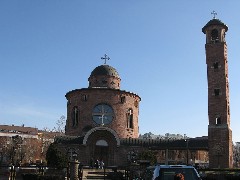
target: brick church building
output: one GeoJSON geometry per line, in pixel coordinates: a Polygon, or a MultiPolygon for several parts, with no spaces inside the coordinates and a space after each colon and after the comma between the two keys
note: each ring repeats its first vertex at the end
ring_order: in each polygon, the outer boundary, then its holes
{"type": "MultiPolygon", "coordinates": [[[[85,165],[89,165],[91,161],[96,159],[103,160],[106,166],[118,165],[124,166],[135,160],[140,159],[140,154],[144,152],[150,151],[154,153],[158,162],[163,163],[170,162],[179,163],[186,163],[193,159],[208,161],[207,156],[207,138],[182,139],[178,140],[168,139],[139,139],[139,127],[138,123],[139,105],[141,98],[137,94],[120,89],[121,79],[117,70],[109,65],[105,63],[95,68],[91,73],[88,79],[89,83],[88,88],[76,89],[68,92],[65,96],[67,100],[67,116],[65,136],[56,138],[55,142],[61,150],[70,157],[74,151],[78,156],[78,160],[85,165]]],[[[108,59],[107,54],[103,59],[108,59]]]]}
{"type": "MultiPolygon", "coordinates": [[[[106,165],[120,164],[127,160],[127,156],[125,159],[118,155],[121,153],[126,154],[126,152],[120,152],[120,141],[123,139],[138,138],[139,134],[138,120],[139,108],[139,103],[141,99],[137,94],[120,89],[121,79],[116,69],[106,64],[106,60],[109,59],[105,54],[105,63],[95,68],[91,73],[89,79],[88,77],[89,84],[88,88],[76,89],[71,91],[66,94],[67,104],[67,116],[65,138],[70,138],[79,137],[78,145],[74,147],[80,158],[78,159],[84,164],[88,164],[91,158],[96,159],[102,159],[106,165]]],[[[123,151],[128,151],[124,147],[123,151]]],[[[64,139],[59,140],[63,141],[64,139]]]]}
{"type": "Polygon", "coordinates": [[[158,139],[154,140],[148,139],[138,139],[139,133],[138,119],[140,98],[137,94],[120,89],[121,79],[116,69],[106,64],[106,60],[109,59],[107,55],[101,59],[105,60],[104,64],[97,67],[92,71],[88,79],[89,83],[88,88],[77,89],[70,91],[66,94],[67,106],[66,136],[57,138],[55,142],[64,153],[72,155],[73,150],[78,154],[78,159],[82,164],[86,165],[90,163],[91,159],[100,159],[104,161],[106,165],[126,165],[139,154],[145,151],[153,151],[157,158],[158,163],[167,163],[172,160],[174,163],[207,162],[209,157],[209,166],[212,168],[232,168],[232,132],[230,128],[229,92],[228,73],[227,46],[225,38],[225,34],[228,28],[224,23],[215,18],[215,13],[214,18],[207,23],[201,30],[206,36],[206,42],[205,46],[206,52],[207,73],[208,83],[208,114],[209,118],[208,133],[208,138],[194,138],[178,140],[164,139],[158,139]]]}

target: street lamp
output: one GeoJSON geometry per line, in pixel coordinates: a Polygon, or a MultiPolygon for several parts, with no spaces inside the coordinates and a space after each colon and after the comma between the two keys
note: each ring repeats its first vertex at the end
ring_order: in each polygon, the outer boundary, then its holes
{"type": "Polygon", "coordinates": [[[68,159],[71,161],[76,160],[78,155],[75,149],[73,148],[69,148],[67,152],[68,156],[68,159]]]}
{"type": "Polygon", "coordinates": [[[186,161],[187,166],[189,163],[188,158],[189,160],[188,150],[189,152],[189,139],[185,139],[186,145],[186,153],[187,151],[186,155],[187,153],[186,157],[187,155],[186,161]]]}
{"type": "Polygon", "coordinates": [[[78,178],[79,176],[79,164],[80,164],[77,159],[78,154],[77,154],[76,150],[72,150],[71,153],[72,158],[69,164],[70,164],[70,170],[69,168],[70,174],[70,180],[80,179],[78,178]]]}
{"type": "Polygon", "coordinates": [[[167,137],[167,142],[165,139],[166,144],[165,155],[165,165],[168,165],[169,159],[169,137],[167,137]]]}
{"type": "Polygon", "coordinates": [[[73,160],[77,160],[77,157],[78,155],[76,151],[75,150],[72,154],[73,160]]]}

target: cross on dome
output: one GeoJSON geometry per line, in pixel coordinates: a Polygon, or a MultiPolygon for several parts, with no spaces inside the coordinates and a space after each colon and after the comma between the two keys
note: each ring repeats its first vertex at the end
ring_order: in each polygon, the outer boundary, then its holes
{"type": "Polygon", "coordinates": [[[104,64],[106,64],[106,61],[111,59],[109,58],[111,57],[106,56],[108,55],[106,54],[103,55],[105,56],[100,58],[104,60],[104,64]]]}

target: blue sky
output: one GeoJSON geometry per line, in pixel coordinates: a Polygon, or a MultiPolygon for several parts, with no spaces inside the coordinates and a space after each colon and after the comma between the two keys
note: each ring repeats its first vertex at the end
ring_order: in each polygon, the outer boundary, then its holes
{"type": "Polygon", "coordinates": [[[240,141],[240,85],[239,81],[240,73],[239,49],[240,35],[240,1],[234,0],[227,2],[223,0],[202,1],[178,0],[75,0],[69,1],[65,0],[0,0],[0,81],[1,85],[0,92],[0,123],[30,126],[41,129],[45,127],[53,128],[61,115],[66,115],[66,103],[65,94],[70,90],[88,87],[88,78],[92,70],[104,62],[100,59],[106,52],[111,59],[108,64],[116,68],[121,76],[121,89],[137,93],[141,98],[139,120],[140,134],[151,132],[155,134],[175,133],[184,134],[191,137],[207,135],[208,122],[207,101],[207,78],[205,52],[205,36],[202,32],[202,27],[212,18],[211,11],[216,10],[218,18],[228,25],[229,29],[226,36],[228,47],[230,94],[231,127],[233,131],[233,142],[240,141]]]}

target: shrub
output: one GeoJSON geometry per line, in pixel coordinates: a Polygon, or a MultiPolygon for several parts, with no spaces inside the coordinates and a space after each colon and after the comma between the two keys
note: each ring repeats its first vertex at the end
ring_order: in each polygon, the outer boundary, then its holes
{"type": "Polygon", "coordinates": [[[62,169],[67,166],[67,159],[66,155],[65,155],[59,150],[55,144],[51,144],[48,149],[46,155],[47,164],[49,167],[53,167],[58,169],[62,169]]]}

